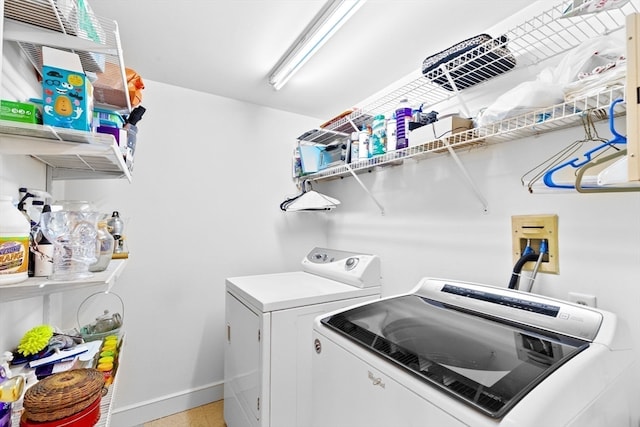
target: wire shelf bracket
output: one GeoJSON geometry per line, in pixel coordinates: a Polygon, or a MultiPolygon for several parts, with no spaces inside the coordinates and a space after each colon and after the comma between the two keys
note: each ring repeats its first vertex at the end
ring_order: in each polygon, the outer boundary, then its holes
{"type": "Polygon", "coordinates": [[[472,117],[470,110],[465,102],[461,92],[458,88],[454,79],[445,64],[441,64],[439,68],[446,77],[453,90],[459,104],[459,108],[464,117],[472,117]]]}
{"type": "Polygon", "coordinates": [[[443,142],[449,153],[460,170],[467,183],[474,193],[477,199],[479,200],[483,207],[484,212],[487,213],[488,211],[488,203],[486,199],[474,181],[471,177],[466,168],[453,148],[449,142],[449,138],[444,138],[443,142]]]}
{"type": "Polygon", "coordinates": [[[385,214],[384,208],[383,206],[375,197],[364,184],[353,170],[348,164],[345,164],[346,168],[351,174],[357,182],[378,207],[380,210],[382,216],[386,215],[385,214]]]}

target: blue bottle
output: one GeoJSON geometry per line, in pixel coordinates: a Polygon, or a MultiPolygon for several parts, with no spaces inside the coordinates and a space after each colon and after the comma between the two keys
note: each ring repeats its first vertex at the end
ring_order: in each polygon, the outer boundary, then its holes
{"type": "Polygon", "coordinates": [[[380,155],[386,153],[386,145],[387,141],[386,132],[386,123],[384,115],[376,115],[373,120],[372,125],[372,133],[370,143],[371,152],[372,156],[380,155]]]}

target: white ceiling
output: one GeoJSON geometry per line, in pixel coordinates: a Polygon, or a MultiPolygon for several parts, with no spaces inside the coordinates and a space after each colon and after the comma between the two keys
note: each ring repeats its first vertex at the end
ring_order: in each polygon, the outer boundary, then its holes
{"type": "Polygon", "coordinates": [[[484,32],[498,22],[530,4],[532,0],[369,0],[356,14],[280,91],[275,91],[268,83],[268,74],[278,60],[323,5],[323,0],[91,0],[90,5],[98,16],[118,21],[126,66],[137,71],[143,78],[324,119],[328,119],[353,106],[384,87],[418,70],[424,58],[468,38],[484,32]]]}

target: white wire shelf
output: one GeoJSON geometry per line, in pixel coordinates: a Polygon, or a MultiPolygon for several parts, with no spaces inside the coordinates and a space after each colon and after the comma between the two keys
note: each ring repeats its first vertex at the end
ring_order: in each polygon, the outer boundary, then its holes
{"type": "Polygon", "coordinates": [[[131,110],[118,26],[116,22],[91,14],[85,14],[75,2],[58,2],[50,0],[4,0],[4,39],[17,42],[36,70],[40,73],[42,69],[42,45],[77,53],[85,71],[95,73],[98,79],[93,82],[95,106],[127,113],[131,110]]]}
{"type": "MultiPolygon", "coordinates": [[[[484,126],[453,134],[374,157],[325,169],[315,173],[301,176],[298,180],[317,181],[343,177],[351,174],[350,169],[355,172],[367,172],[377,167],[395,165],[405,160],[410,159],[418,160],[426,157],[443,153],[448,151],[447,145],[456,150],[524,138],[578,125],[586,112],[590,112],[595,119],[606,119],[608,115],[608,108],[614,99],[625,99],[625,86],[616,86],[596,94],[579,97],[569,102],[555,105],[484,126]]],[[[622,105],[615,114],[620,115],[625,113],[622,105]]]]}
{"type": "Polygon", "coordinates": [[[102,290],[108,291],[120,275],[126,266],[128,260],[117,260],[113,259],[105,271],[93,273],[92,277],[85,279],[81,279],[69,281],[50,280],[46,277],[33,277],[18,283],[0,286],[0,302],[3,303],[28,298],[70,291],[80,289],[90,289],[96,287],[102,290]]]}
{"type": "Polygon", "coordinates": [[[458,86],[476,86],[491,78],[502,65],[498,58],[501,49],[507,48],[515,59],[516,68],[534,65],[559,55],[579,45],[585,40],[614,32],[624,28],[627,15],[638,11],[635,2],[629,2],[619,8],[607,10],[598,13],[571,17],[563,17],[568,2],[562,2],[502,34],[492,34],[498,40],[504,35],[504,42],[487,42],[465,53],[464,58],[474,60],[474,67],[469,67],[469,61],[454,59],[442,64],[436,69],[374,99],[365,101],[365,105],[350,114],[328,125],[324,130],[331,131],[338,129],[352,131],[351,122],[357,122],[362,115],[372,117],[379,114],[389,116],[394,110],[402,98],[409,98],[416,104],[423,104],[431,107],[449,100],[459,94],[458,86]],[[435,82],[441,76],[441,72],[455,77],[453,90],[448,90],[435,82]]]}
{"type": "Polygon", "coordinates": [[[132,179],[131,173],[124,160],[117,143],[112,135],[88,132],[42,125],[29,124],[0,120],[0,154],[7,155],[28,155],[53,168],[53,179],[83,179],[104,178],[115,179],[126,178],[130,183],[132,179]]]}

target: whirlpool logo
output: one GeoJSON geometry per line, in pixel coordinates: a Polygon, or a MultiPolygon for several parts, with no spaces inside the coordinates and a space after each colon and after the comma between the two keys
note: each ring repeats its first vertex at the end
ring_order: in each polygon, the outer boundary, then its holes
{"type": "Polygon", "coordinates": [[[368,378],[372,381],[372,385],[377,386],[379,386],[384,389],[385,388],[385,384],[380,377],[375,377],[373,373],[370,371],[368,371],[368,378]]]}

